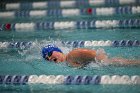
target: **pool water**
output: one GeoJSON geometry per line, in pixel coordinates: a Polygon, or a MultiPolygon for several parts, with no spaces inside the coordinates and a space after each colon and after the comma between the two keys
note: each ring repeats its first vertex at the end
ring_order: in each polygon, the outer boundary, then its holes
{"type": "MultiPolygon", "coordinates": [[[[75,48],[70,46],[65,46],[61,43],[59,42],[64,41],[76,41],[76,40],[80,41],[97,40],[97,41],[102,40],[140,40],[140,32],[139,34],[140,29],[138,28],[128,28],[122,29],[116,28],[112,28],[110,29],[75,29],[49,30],[45,30],[23,31],[0,31],[0,42],[32,42],[36,43],[31,47],[27,48],[1,48],[0,46],[0,75],[44,75],[42,74],[49,75],[92,75],[90,76],[97,75],[127,75],[131,76],[136,75],[140,75],[140,67],[139,65],[127,66],[119,66],[101,65],[103,66],[97,65],[89,65],[83,68],[75,68],[67,66],[65,63],[61,63],[55,64],[57,63],[48,62],[43,59],[41,55],[41,47],[51,43],[55,44],[62,49],[65,54],[75,48]]],[[[138,85],[83,85],[54,85],[36,84],[32,84],[30,85],[22,85],[18,86],[12,85],[0,85],[0,93],[20,93],[24,92],[29,93],[79,93],[77,92],[84,93],[96,93],[94,92],[106,93],[110,92],[111,93],[140,93],[140,86],[138,85]]],[[[140,47],[121,47],[101,46],[92,46],[88,47],[83,47],[85,48],[96,49],[103,48],[106,52],[110,58],[115,57],[121,57],[129,59],[136,59],[136,60],[140,59],[140,47]]],[[[57,20],[84,20],[88,18],[88,16],[83,17],[79,16],[78,17],[67,18],[56,19],[50,18],[34,19],[26,18],[28,19],[17,19],[9,20],[11,19],[4,20],[6,19],[1,19],[1,24],[9,22],[13,23],[18,22],[24,22],[29,21],[36,22],[36,20],[42,21],[43,20],[52,20],[50,21],[57,20]]],[[[134,17],[134,16],[130,15],[125,15],[127,16],[99,17],[94,17],[98,19],[96,20],[103,19],[133,19],[134,17]]],[[[140,15],[135,15],[135,17],[135,18],[139,19],[140,15]]],[[[92,17],[87,20],[95,19],[92,17]]]]}
{"type": "MultiPolygon", "coordinates": [[[[94,29],[90,30],[91,29],[87,29],[85,30],[61,30],[57,31],[53,30],[49,31],[45,31],[29,32],[30,33],[24,32],[1,32],[0,37],[1,37],[1,41],[29,41],[36,42],[35,46],[25,49],[12,48],[0,49],[0,66],[1,64],[0,73],[3,75],[34,75],[43,75],[41,74],[50,75],[102,75],[131,75],[129,76],[136,75],[140,75],[140,67],[138,66],[96,66],[92,65],[81,69],[69,67],[64,63],[56,64],[57,63],[46,62],[41,56],[41,46],[52,43],[54,43],[64,50],[64,54],[73,49],[73,47],[67,47],[60,44],[59,43],[60,41],[71,40],[71,41],[76,40],[123,40],[121,39],[130,40],[139,40],[140,34],[138,34],[139,29],[111,29],[113,30],[102,29],[98,30],[94,29]],[[105,33],[109,32],[109,35],[105,34],[105,33]],[[123,34],[122,36],[119,34],[123,34]],[[58,41],[56,42],[53,41],[58,41]]],[[[46,93],[46,91],[51,93],[56,92],[80,92],[85,93],[83,92],[93,93],[93,91],[98,92],[114,92],[114,89],[116,93],[122,92],[126,93],[125,92],[129,93],[133,92],[137,93],[140,91],[139,89],[139,85],[136,86],[132,85],[98,85],[76,85],[45,85],[38,84],[34,85],[12,86],[2,86],[1,89],[2,91],[7,93],[9,91],[7,90],[13,91],[13,93],[21,91],[31,92],[35,93],[37,92],[46,93]],[[119,92],[118,90],[119,87],[119,92]]],[[[139,53],[140,47],[88,47],[86,48],[96,49],[103,48],[107,53],[110,57],[123,57],[131,59],[139,59],[140,51],[139,53]]]]}

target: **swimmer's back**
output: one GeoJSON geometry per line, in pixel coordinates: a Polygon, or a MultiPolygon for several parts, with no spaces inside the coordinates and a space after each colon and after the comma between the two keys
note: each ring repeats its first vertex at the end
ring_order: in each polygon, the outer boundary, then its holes
{"type": "Polygon", "coordinates": [[[69,52],[66,59],[68,63],[69,63],[73,66],[76,66],[85,65],[92,61],[95,61],[96,53],[96,51],[95,50],[87,49],[78,48],[76,49],[75,49],[69,52]]]}

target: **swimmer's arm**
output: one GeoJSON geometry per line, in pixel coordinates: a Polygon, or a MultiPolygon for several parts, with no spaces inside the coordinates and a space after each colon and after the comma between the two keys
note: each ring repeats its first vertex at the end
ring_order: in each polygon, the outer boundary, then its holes
{"type": "Polygon", "coordinates": [[[83,67],[84,65],[84,64],[88,58],[92,59],[92,55],[94,59],[95,57],[95,50],[92,50],[79,48],[77,49],[75,49],[70,52],[69,53],[67,56],[66,60],[68,63],[69,64],[74,67],[83,67]]]}
{"type": "Polygon", "coordinates": [[[101,50],[97,50],[100,52],[96,55],[96,59],[99,61],[110,64],[115,64],[128,65],[133,65],[140,64],[140,60],[133,60],[121,58],[108,58],[107,54],[103,51],[105,50],[99,49],[101,50]]]}
{"type": "Polygon", "coordinates": [[[105,59],[103,62],[111,64],[115,64],[128,65],[135,65],[140,64],[140,60],[133,60],[121,58],[112,58],[110,59],[105,59]]]}

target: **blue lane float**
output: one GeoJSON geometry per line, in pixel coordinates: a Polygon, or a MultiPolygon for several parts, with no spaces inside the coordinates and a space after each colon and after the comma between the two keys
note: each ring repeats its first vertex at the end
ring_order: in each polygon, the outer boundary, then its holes
{"type": "Polygon", "coordinates": [[[69,75],[65,77],[64,84],[69,85],[71,84],[74,78],[75,77],[69,75]]]}
{"type": "Polygon", "coordinates": [[[11,85],[25,85],[28,81],[29,76],[28,76],[22,75],[24,76],[16,75],[12,75],[14,76],[8,75],[3,76],[5,75],[1,75],[0,78],[0,84],[11,85]]]}
{"type": "Polygon", "coordinates": [[[21,76],[14,75],[12,78],[11,82],[13,82],[11,83],[16,85],[21,83],[21,76]]]}
{"type": "Polygon", "coordinates": [[[139,46],[140,45],[140,41],[136,40],[132,41],[133,40],[124,40],[118,41],[116,40],[112,42],[112,45],[115,47],[126,47],[139,46]]]}
{"type": "Polygon", "coordinates": [[[105,5],[114,4],[119,4],[119,0],[105,0],[105,5]]]}
{"type": "Polygon", "coordinates": [[[100,84],[101,80],[101,77],[97,75],[96,75],[94,76],[93,76],[90,82],[92,84],[96,85],[100,84]]]}
{"type": "Polygon", "coordinates": [[[12,80],[12,76],[8,75],[6,75],[3,81],[3,84],[7,84],[7,85],[11,83],[13,82],[11,82],[12,80]]]}
{"type": "Polygon", "coordinates": [[[72,85],[91,85],[108,84],[128,84],[126,85],[134,84],[138,84],[139,86],[140,82],[140,76],[138,75],[130,76],[126,75],[118,76],[120,75],[115,75],[109,76],[111,75],[105,75],[101,76],[97,75],[90,76],[86,75],[82,76],[78,75],[74,76],[70,75],[66,76],[62,75],[53,76],[55,75],[39,75],[41,76],[33,75],[28,76],[24,75],[0,75],[0,85],[25,85],[29,84],[27,85],[34,84],[53,84],[58,85],[56,84],[72,85]]]}
{"type": "Polygon", "coordinates": [[[5,78],[5,76],[4,75],[0,75],[0,84],[3,84],[3,82],[5,78]]]}
{"type": "Polygon", "coordinates": [[[10,48],[28,48],[32,46],[32,42],[12,42],[10,43],[9,43],[7,47],[10,48]]]}
{"type": "Polygon", "coordinates": [[[71,84],[76,85],[77,85],[81,84],[82,80],[83,77],[78,75],[76,76],[75,76],[71,83],[71,84]]]}
{"type": "Polygon", "coordinates": [[[81,84],[86,85],[91,84],[89,83],[93,84],[92,81],[92,76],[88,76],[88,74],[86,77],[86,75],[82,77],[81,84]]]}
{"type": "Polygon", "coordinates": [[[24,8],[28,9],[32,9],[32,3],[28,3],[30,2],[26,3],[20,3],[20,9],[26,9],[24,8]]]}
{"type": "Polygon", "coordinates": [[[48,7],[48,8],[55,7],[57,8],[60,7],[60,1],[54,1],[56,2],[52,1],[50,1],[47,3],[48,7]]]}

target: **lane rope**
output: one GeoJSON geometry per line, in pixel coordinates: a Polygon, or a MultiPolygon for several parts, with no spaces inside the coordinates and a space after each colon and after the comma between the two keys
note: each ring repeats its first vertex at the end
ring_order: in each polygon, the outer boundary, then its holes
{"type": "Polygon", "coordinates": [[[106,6],[121,5],[135,5],[133,4],[137,5],[140,4],[140,0],[74,0],[70,1],[56,1],[40,2],[33,2],[17,3],[4,3],[0,4],[0,8],[2,9],[9,10],[26,9],[38,9],[53,8],[58,8],[69,7],[67,8],[72,7],[82,7],[97,6],[106,6]]]}
{"type": "Polygon", "coordinates": [[[124,20],[99,20],[83,21],[61,21],[57,22],[59,21],[54,21],[40,22],[32,23],[34,22],[28,23],[12,23],[0,24],[0,31],[5,31],[5,30],[9,31],[10,30],[15,31],[13,30],[18,31],[27,31],[25,32],[32,31],[44,30],[53,29],[57,29],[55,30],[62,29],[96,29],[107,28],[105,29],[114,28],[139,28],[140,26],[140,19],[128,19],[124,20]]]}
{"type": "Polygon", "coordinates": [[[63,75],[56,75],[58,76],[52,75],[38,75],[40,76],[34,75],[27,76],[25,75],[12,75],[14,76],[8,75],[0,75],[0,85],[21,85],[30,84],[28,85],[33,84],[57,84],[74,85],[90,85],[107,84],[124,84],[128,85],[135,84],[140,84],[140,76],[138,75],[131,76],[125,75],[115,75],[109,76],[111,75],[105,75],[101,76],[97,75],[90,76],[86,75],[82,76],[78,75],[74,76],[70,75],[65,76],[63,75]]]}
{"type": "MultiPolygon", "coordinates": [[[[61,44],[68,47],[85,47],[94,46],[92,47],[97,46],[103,46],[118,47],[140,47],[140,41],[138,40],[116,40],[112,41],[108,40],[104,41],[102,40],[98,41],[94,41],[90,40],[92,41],[60,41],[61,44]]],[[[37,43],[33,41],[26,42],[22,41],[24,42],[17,41],[19,42],[14,41],[16,42],[0,42],[0,49],[9,48],[17,48],[24,49],[29,48],[33,46],[36,46],[37,43]]],[[[39,41],[38,43],[40,43],[39,41]]]]}
{"type": "Polygon", "coordinates": [[[101,16],[108,16],[119,15],[123,16],[121,15],[126,15],[130,14],[128,15],[135,14],[140,14],[140,6],[126,6],[124,7],[117,7],[113,8],[115,7],[103,8],[105,7],[101,8],[92,8],[76,9],[56,9],[40,10],[36,10],[20,11],[14,11],[4,12],[0,12],[0,18],[7,18],[5,19],[10,18],[10,19],[14,18],[35,18],[50,17],[50,16],[57,17],[65,17],[76,16],[85,15],[89,15],[96,16],[94,15],[101,16]]]}

